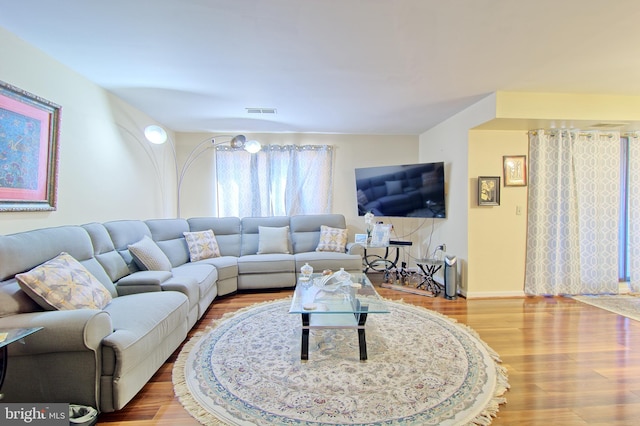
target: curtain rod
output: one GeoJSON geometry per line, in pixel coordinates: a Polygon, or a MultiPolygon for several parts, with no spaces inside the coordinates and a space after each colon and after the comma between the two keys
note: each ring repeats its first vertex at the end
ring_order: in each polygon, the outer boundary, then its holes
{"type": "Polygon", "coordinates": [[[611,137],[630,136],[638,136],[640,132],[616,133],[611,133],[601,132],[597,130],[589,131],[583,131],[576,129],[542,129],[538,130],[530,130],[528,133],[532,135],[537,136],[539,131],[544,131],[549,133],[568,132],[576,132],[580,136],[594,136],[595,133],[599,133],[601,136],[608,137],[613,138],[611,137]]]}

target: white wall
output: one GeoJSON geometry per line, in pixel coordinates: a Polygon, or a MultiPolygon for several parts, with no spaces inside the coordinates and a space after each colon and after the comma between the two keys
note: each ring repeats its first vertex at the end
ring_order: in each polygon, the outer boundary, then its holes
{"type": "Polygon", "coordinates": [[[58,210],[50,212],[0,212],[0,233],[4,234],[43,227],[127,218],[146,218],[165,216],[164,205],[172,203],[170,197],[165,204],[165,194],[157,179],[157,174],[148,151],[149,147],[140,141],[139,124],[150,122],[150,118],[117,99],[102,89],[0,27],[0,49],[2,56],[0,63],[0,80],[62,106],[59,147],[58,210]],[[135,134],[138,138],[128,135],[116,124],[116,120],[135,134]]]}
{"type": "MultiPolygon", "coordinates": [[[[447,218],[436,220],[431,240],[446,244],[448,254],[458,257],[458,268],[460,275],[460,287],[462,295],[467,293],[468,241],[468,215],[470,187],[473,183],[469,177],[468,164],[470,160],[468,156],[469,130],[495,117],[495,96],[491,95],[424,133],[420,135],[420,161],[445,161],[445,180],[447,184],[447,218]]],[[[430,238],[426,231],[432,232],[429,228],[423,231],[422,240],[430,238]]]]}
{"type": "MultiPolygon", "coordinates": [[[[130,218],[139,219],[176,216],[175,197],[175,174],[171,145],[154,146],[147,143],[142,132],[145,126],[154,123],[152,119],[0,27],[0,51],[4,52],[0,65],[0,80],[35,94],[62,106],[57,210],[52,212],[0,212],[0,233],[5,234],[42,227],[130,218]]],[[[418,140],[416,136],[397,135],[383,136],[315,134],[247,134],[263,143],[296,144],[331,144],[335,146],[334,193],[333,212],[345,214],[351,234],[364,230],[363,219],[357,216],[354,168],[416,162],[418,157],[418,140]]],[[[212,172],[205,154],[190,170],[184,182],[182,213],[183,217],[215,214],[215,198],[212,191],[212,172]]],[[[196,144],[206,138],[206,134],[172,134],[180,162],[196,144]]],[[[392,219],[399,238],[416,227],[413,219],[392,219]]]]}

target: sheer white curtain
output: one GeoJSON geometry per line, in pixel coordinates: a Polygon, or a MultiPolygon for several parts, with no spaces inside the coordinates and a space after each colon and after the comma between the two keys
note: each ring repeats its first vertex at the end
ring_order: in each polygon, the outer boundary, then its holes
{"type": "Polygon", "coordinates": [[[248,217],[305,214],[330,213],[332,205],[333,147],[328,145],[266,145],[257,154],[251,154],[243,150],[224,146],[217,147],[216,154],[217,192],[218,215],[222,217],[229,216],[248,217]]]}
{"type": "Polygon", "coordinates": [[[548,131],[542,130],[530,133],[529,171],[529,199],[525,293],[539,295],[618,293],[618,236],[620,192],[620,134],[558,130],[548,131]]]}
{"type": "Polygon", "coordinates": [[[633,292],[640,292],[640,135],[631,135],[628,140],[628,158],[629,162],[628,173],[628,230],[627,234],[628,238],[628,265],[630,280],[630,287],[633,292]]]}

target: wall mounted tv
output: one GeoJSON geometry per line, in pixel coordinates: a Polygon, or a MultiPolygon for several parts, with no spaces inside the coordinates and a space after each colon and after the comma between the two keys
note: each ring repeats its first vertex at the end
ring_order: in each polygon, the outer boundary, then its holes
{"type": "Polygon", "coordinates": [[[445,198],[444,162],[439,162],[404,165],[360,168],[355,169],[358,209],[358,214],[361,216],[370,211],[377,216],[396,217],[446,218],[445,198]]]}

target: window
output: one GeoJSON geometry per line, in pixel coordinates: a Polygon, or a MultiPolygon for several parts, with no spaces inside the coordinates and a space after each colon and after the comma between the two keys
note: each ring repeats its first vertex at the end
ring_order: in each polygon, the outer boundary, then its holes
{"type": "Polygon", "coordinates": [[[280,216],[285,215],[330,213],[332,205],[333,147],[325,145],[268,145],[256,154],[251,154],[243,150],[224,146],[217,147],[216,154],[217,196],[218,213],[219,217],[230,216],[246,217],[251,216],[280,216]]]}

